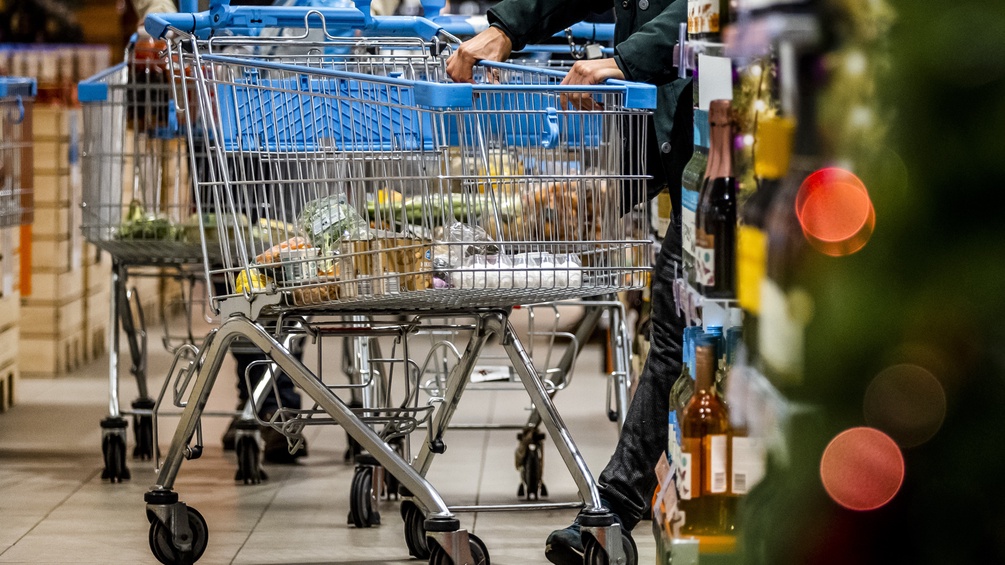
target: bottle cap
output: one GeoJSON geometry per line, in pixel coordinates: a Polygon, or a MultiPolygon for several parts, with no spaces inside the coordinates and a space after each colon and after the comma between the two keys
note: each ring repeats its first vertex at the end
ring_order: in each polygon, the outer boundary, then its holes
{"type": "Polygon", "coordinates": [[[694,109],[694,145],[708,149],[710,145],[709,120],[708,110],[704,110],[694,109]]]}
{"type": "Polygon", "coordinates": [[[705,333],[697,338],[695,348],[700,347],[709,347],[712,349],[714,358],[718,358],[720,350],[720,346],[721,336],[708,333],[705,333]]]}
{"type": "Polygon", "coordinates": [[[732,365],[737,351],[742,343],[742,327],[738,326],[732,326],[726,332],[726,352],[725,350],[726,361],[728,365],[732,365]]]}

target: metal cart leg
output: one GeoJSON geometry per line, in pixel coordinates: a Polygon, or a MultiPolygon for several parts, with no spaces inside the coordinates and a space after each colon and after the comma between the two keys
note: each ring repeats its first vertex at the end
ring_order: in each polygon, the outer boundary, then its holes
{"type": "Polygon", "coordinates": [[[389,470],[411,494],[415,502],[424,510],[425,516],[422,526],[431,543],[430,550],[444,552],[456,562],[471,562],[471,541],[436,490],[369,427],[358,419],[346,405],[298,360],[263,329],[243,316],[233,316],[225,321],[205,342],[204,351],[199,360],[198,373],[158,477],[158,484],[145,494],[152,539],[156,527],[167,543],[183,545],[192,554],[199,548],[191,546],[192,535],[204,527],[204,521],[194,518],[192,510],[179,501],[172,489],[179,470],[229,346],[234,339],[243,336],[260,348],[309,396],[385,468],[389,470]]]}
{"type": "Polygon", "coordinates": [[[613,387],[615,406],[614,410],[619,432],[623,429],[630,401],[630,391],[631,344],[625,321],[624,306],[619,303],[608,307],[610,319],[609,348],[613,362],[613,370],[609,387],[613,387]]]}
{"type": "Polygon", "coordinates": [[[511,324],[505,318],[496,317],[489,320],[494,329],[502,338],[503,345],[514,367],[565,463],[577,485],[584,509],[579,518],[582,529],[587,556],[594,555],[599,559],[601,550],[609,563],[627,563],[619,525],[615,522],[613,514],[603,507],[595,481],[535,369],[532,360],[515,334],[511,324]]]}
{"type": "Polygon", "coordinates": [[[120,293],[124,292],[122,285],[123,274],[116,264],[112,270],[111,279],[113,296],[110,302],[110,311],[109,390],[109,415],[101,421],[102,435],[102,449],[104,464],[102,479],[114,483],[129,479],[131,475],[126,465],[126,437],[127,421],[122,417],[119,402],[118,360],[119,332],[119,317],[120,293]]]}

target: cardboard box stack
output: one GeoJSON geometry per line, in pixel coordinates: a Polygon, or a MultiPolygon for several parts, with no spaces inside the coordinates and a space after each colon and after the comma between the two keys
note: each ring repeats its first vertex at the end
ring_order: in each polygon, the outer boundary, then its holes
{"type": "Polygon", "coordinates": [[[21,272],[19,372],[24,375],[50,377],[72,371],[98,354],[88,341],[90,313],[103,308],[107,328],[108,293],[101,294],[97,266],[91,276],[91,261],[85,257],[85,244],[80,230],[81,174],[80,164],[81,112],[76,101],[76,82],[109,65],[110,53],[105,46],[29,45],[6,45],[0,51],[0,67],[16,75],[36,77],[40,89],[33,111],[32,138],[34,146],[34,223],[23,230],[20,244],[24,265],[21,272]],[[88,300],[104,301],[101,306],[88,300]]]}
{"type": "Polygon", "coordinates": [[[20,317],[20,228],[16,227],[0,228],[0,412],[4,412],[15,404],[17,384],[19,375],[18,356],[20,337],[19,321],[20,317]]]}
{"type": "Polygon", "coordinates": [[[36,104],[32,136],[35,144],[35,222],[31,227],[30,252],[31,262],[30,281],[23,286],[20,367],[24,374],[50,376],[72,371],[85,362],[83,333],[84,317],[84,290],[83,239],[79,229],[79,205],[81,190],[79,155],[80,110],[59,104],[36,104]]]}

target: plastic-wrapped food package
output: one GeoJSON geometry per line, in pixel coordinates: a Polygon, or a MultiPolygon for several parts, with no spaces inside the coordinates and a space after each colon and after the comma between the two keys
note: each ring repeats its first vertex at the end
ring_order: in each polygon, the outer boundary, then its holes
{"type": "Polygon", "coordinates": [[[310,242],[316,247],[320,248],[322,255],[332,255],[338,250],[343,239],[360,239],[366,235],[369,230],[369,223],[347,201],[345,194],[336,194],[310,202],[306,205],[299,216],[299,224],[310,242]]]}
{"type": "Polygon", "coordinates": [[[513,256],[499,255],[473,255],[465,258],[461,267],[449,271],[449,284],[455,288],[470,289],[549,288],[577,288],[582,286],[582,265],[577,256],[567,254],[557,255],[546,252],[519,253],[513,256]]]}

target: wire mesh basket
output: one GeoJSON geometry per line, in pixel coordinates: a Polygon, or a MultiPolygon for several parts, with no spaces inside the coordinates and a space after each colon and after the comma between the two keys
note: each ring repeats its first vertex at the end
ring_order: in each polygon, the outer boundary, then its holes
{"type": "Polygon", "coordinates": [[[328,44],[310,56],[291,58],[252,48],[220,55],[222,43],[188,38],[175,45],[170,61],[173,77],[189,95],[182,99],[191,147],[199,147],[207,159],[189,164],[196,177],[196,199],[206,251],[218,249],[219,261],[207,255],[207,276],[227,279],[227,293],[212,296],[215,304],[233,297],[278,309],[345,310],[494,308],[604,294],[641,286],[649,241],[634,238],[624,216],[644,191],[645,154],[633,140],[641,139],[656,96],[651,86],[616,81],[594,87],[560,87],[563,72],[501,63],[479,65],[476,84],[455,84],[446,79],[444,50],[417,40],[390,46],[384,40],[332,54],[328,44]]]}
{"type": "Polygon", "coordinates": [[[32,105],[37,92],[35,79],[18,77],[0,77],[0,228],[32,223],[33,216],[33,195],[32,186],[33,169],[32,146],[32,105]]]}
{"type": "Polygon", "coordinates": [[[175,93],[164,56],[164,41],[130,46],[124,61],[81,82],[77,91],[82,104],[84,124],[82,167],[84,177],[82,227],[85,238],[123,263],[145,265],[199,263],[203,260],[199,222],[195,216],[187,138],[177,119],[175,93]]]}

